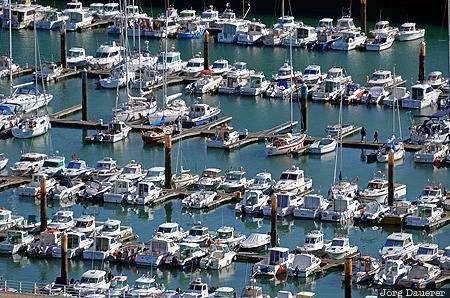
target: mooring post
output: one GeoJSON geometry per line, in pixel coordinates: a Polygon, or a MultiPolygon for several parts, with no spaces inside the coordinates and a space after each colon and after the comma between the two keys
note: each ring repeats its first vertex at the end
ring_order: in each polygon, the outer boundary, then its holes
{"type": "Polygon", "coordinates": [[[301,128],[303,132],[306,132],[308,128],[308,106],[307,102],[308,92],[308,88],[306,84],[303,84],[301,87],[301,118],[302,116],[301,123],[301,128]]]}
{"type": "Polygon", "coordinates": [[[352,296],[352,259],[351,257],[347,257],[345,261],[345,274],[344,272],[345,278],[344,282],[345,284],[345,298],[351,298],[352,296]]]}
{"type": "Polygon", "coordinates": [[[209,68],[209,32],[206,30],[204,34],[204,70],[208,70],[209,68]]]}
{"type": "Polygon", "coordinates": [[[66,233],[63,233],[61,237],[61,281],[63,285],[68,285],[68,238],[66,233]]]}
{"type": "Polygon", "coordinates": [[[165,148],[165,188],[168,189],[172,188],[172,144],[171,135],[172,134],[169,133],[165,134],[164,150],[165,148]]]}
{"type": "Polygon", "coordinates": [[[425,42],[421,42],[420,46],[419,61],[419,70],[418,79],[420,83],[423,83],[425,79],[425,68],[426,50],[426,44],[425,42]]]}
{"type": "Polygon", "coordinates": [[[60,42],[60,51],[62,68],[65,69],[67,69],[67,41],[66,24],[64,21],[61,29],[60,42]]]}
{"type": "Polygon", "coordinates": [[[388,204],[389,206],[393,206],[394,200],[394,152],[392,149],[389,151],[388,160],[388,204]]]}
{"type": "Polygon", "coordinates": [[[83,69],[81,73],[82,79],[82,121],[87,121],[88,119],[88,95],[87,76],[87,70],[85,69],[83,69]]]}
{"type": "Polygon", "coordinates": [[[271,200],[271,247],[275,247],[278,245],[277,228],[277,194],[274,194],[271,200]]]}
{"type": "Polygon", "coordinates": [[[360,0],[360,8],[361,26],[361,32],[366,33],[367,23],[366,10],[367,4],[367,0],[360,0]]]}
{"type": "Polygon", "coordinates": [[[46,183],[46,179],[44,176],[41,183],[40,196],[40,218],[41,222],[40,229],[41,233],[47,229],[47,200],[46,183]]]}

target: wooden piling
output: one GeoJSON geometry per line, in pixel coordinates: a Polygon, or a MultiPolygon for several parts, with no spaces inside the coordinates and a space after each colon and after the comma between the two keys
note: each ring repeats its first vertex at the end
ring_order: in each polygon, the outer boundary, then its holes
{"type": "Polygon", "coordinates": [[[424,83],[425,77],[425,68],[426,50],[426,44],[425,42],[421,42],[420,46],[419,61],[419,70],[418,79],[420,83],[424,83]]]}
{"type": "Polygon", "coordinates": [[[47,229],[47,202],[46,183],[46,179],[44,176],[41,183],[40,196],[40,218],[41,222],[40,229],[41,233],[47,229]]]}
{"type": "Polygon", "coordinates": [[[206,29],[204,36],[204,70],[209,70],[209,33],[206,29]]]}
{"type": "Polygon", "coordinates": [[[168,189],[172,188],[172,141],[171,134],[169,133],[165,135],[165,141],[164,145],[165,153],[165,188],[168,189]]]}
{"type": "Polygon", "coordinates": [[[351,298],[352,296],[352,259],[351,257],[347,257],[345,263],[344,281],[345,285],[345,298],[351,298]]]}
{"type": "Polygon", "coordinates": [[[61,63],[63,68],[66,69],[67,69],[67,39],[66,26],[65,22],[63,22],[63,26],[61,31],[60,40],[60,47],[61,63]]]}
{"type": "Polygon", "coordinates": [[[275,247],[278,245],[277,228],[277,194],[274,194],[271,200],[271,243],[271,247],[275,247]]]}
{"type": "Polygon", "coordinates": [[[82,81],[82,120],[84,121],[88,121],[88,96],[87,77],[87,70],[85,69],[83,69],[82,73],[81,71],[82,81]]]}
{"type": "Polygon", "coordinates": [[[361,32],[366,33],[367,25],[366,10],[367,4],[367,0],[360,0],[360,8],[361,26],[361,32]]]}
{"type": "Polygon", "coordinates": [[[306,132],[308,128],[308,110],[307,106],[308,106],[307,102],[308,92],[308,88],[306,84],[303,84],[301,87],[301,100],[300,98],[301,104],[301,118],[302,116],[301,123],[301,128],[303,132],[306,132]]]}
{"type": "Polygon", "coordinates": [[[61,283],[64,285],[68,285],[68,238],[66,233],[63,233],[61,237],[61,283]]]}
{"type": "Polygon", "coordinates": [[[394,152],[392,149],[389,151],[388,160],[388,204],[389,206],[393,206],[394,200],[394,152]]]}

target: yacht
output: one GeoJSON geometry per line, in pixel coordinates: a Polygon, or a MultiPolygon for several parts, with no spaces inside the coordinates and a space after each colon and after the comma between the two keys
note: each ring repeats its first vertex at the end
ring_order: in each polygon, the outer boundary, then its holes
{"type": "Polygon", "coordinates": [[[193,227],[188,231],[187,237],[183,239],[183,242],[194,243],[200,244],[201,245],[205,245],[207,242],[211,237],[209,233],[208,227],[204,226],[200,223],[196,224],[198,225],[191,226],[193,227]]]}
{"type": "Polygon", "coordinates": [[[306,134],[298,133],[294,134],[290,133],[286,133],[285,135],[278,136],[273,138],[270,142],[267,142],[265,146],[266,154],[268,156],[282,155],[290,153],[295,151],[303,147],[306,138],[306,134]]]}
{"type": "Polygon", "coordinates": [[[322,221],[340,222],[345,221],[351,220],[355,215],[358,210],[360,203],[356,200],[350,197],[339,194],[334,196],[332,200],[331,205],[326,210],[322,211],[320,216],[322,221]]]}
{"type": "Polygon", "coordinates": [[[66,15],[71,11],[80,11],[84,9],[83,6],[82,2],[78,0],[71,0],[71,1],[66,3],[66,9],[62,12],[66,15]]]}
{"type": "Polygon", "coordinates": [[[240,202],[236,203],[235,208],[235,213],[250,214],[261,214],[265,205],[267,204],[270,198],[268,195],[259,190],[247,190],[244,195],[244,198],[240,202]]]}
{"type": "Polygon", "coordinates": [[[209,247],[209,251],[210,251],[209,255],[201,259],[199,266],[203,269],[210,269],[219,270],[228,266],[232,263],[236,256],[236,252],[232,250],[225,244],[214,244],[209,247]]]}
{"type": "MultiPolygon", "coordinates": [[[[215,30],[222,30],[225,23],[235,21],[237,20],[236,15],[236,13],[229,7],[228,2],[225,9],[214,21],[215,22],[209,23],[209,28],[215,30]]],[[[211,13],[211,15],[214,19],[215,16],[214,9],[211,13]]]]}
{"type": "Polygon", "coordinates": [[[195,184],[200,189],[211,190],[215,190],[219,188],[222,184],[223,180],[223,176],[220,176],[221,171],[220,169],[212,168],[206,168],[202,173],[202,174],[199,179],[195,184]]]}
{"type": "Polygon", "coordinates": [[[387,162],[388,162],[389,157],[389,153],[392,149],[394,152],[394,161],[396,161],[400,160],[404,158],[405,152],[404,145],[402,141],[396,139],[393,135],[392,138],[387,140],[387,142],[382,145],[381,146],[378,150],[376,154],[377,154],[377,161],[382,163],[387,162]]]}
{"type": "Polygon", "coordinates": [[[181,25],[181,26],[177,34],[176,33],[177,38],[182,39],[194,39],[202,37],[205,33],[206,29],[206,27],[199,22],[201,21],[195,20],[190,20],[185,23],[185,25],[181,25]]]}
{"type": "Polygon", "coordinates": [[[240,89],[246,85],[248,81],[248,79],[244,77],[233,72],[229,72],[224,80],[222,80],[218,90],[220,92],[218,93],[229,94],[235,94],[240,93],[240,89]]]}
{"type": "Polygon", "coordinates": [[[234,130],[233,127],[229,126],[226,124],[217,128],[215,135],[207,140],[206,145],[211,148],[227,148],[227,147],[240,141],[240,136],[239,132],[234,130]]]}
{"type": "Polygon", "coordinates": [[[423,163],[434,164],[441,161],[445,159],[448,153],[448,145],[442,143],[432,142],[428,144],[422,149],[414,154],[414,161],[417,163],[423,163]]]}
{"type": "MultiPolygon", "coordinates": [[[[87,238],[85,234],[80,232],[67,232],[67,238],[68,244],[67,257],[69,260],[82,255],[84,251],[88,249],[93,245],[94,241],[92,238],[87,238]]],[[[61,258],[61,247],[55,247],[52,251],[52,258],[61,258]]]]}
{"type": "Polygon", "coordinates": [[[402,277],[406,275],[410,271],[410,267],[404,264],[402,260],[391,259],[393,260],[387,260],[382,270],[375,274],[374,279],[374,284],[387,287],[388,286],[396,286],[402,277]]]}
{"type": "Polygon", "coordinates": [[[144,176],[143,180],[148,182],[152,182],[155,186],[159,187],[163,187],[165,183],[165,167],[155,166],[157,167],[152,167],[148,169],[146,176],[144,176]]]}
{"type": "Polygon", "coordinates": [[[362,45],[366,42],[367,38],[363,33],[352,31],[342,31],[340,32],[342,37],[331,44],[331,48],[334,50],[338,50],[347,51],[356,49],[357,47],[362,45]]]}
{"type": "Polygon", "coordinates": [[[6,238],[7,239],[0,243],[0,254],[5,254],[14,255],[27,250],[28,246],[34,242],[34,236],[30,235],[25,231],[13,230],[11,229],[7,231],[6,238]]]}
{"type": "Polygon", "coordinates": [[[293,16],[286,16],[282,15],[284,16],[278,18],[276,23],[271,27],[273,28],[269,30],[269,34],[263,39],[263,44],[266,46],[277,46],[282,44],[282,39],[292,34],[295,29],[298,25],[295,21],[293,16]]]}
{"type": "Polygon", "coordinates": [[[289,249],[282,247],[274,247],[269,249],[269,255],[259,262],[254,265],[254,271],[256,275],[262,275],[275,276],[282,273],[286,272],[292,264],[294,260],[294,254],[289,253],[289,249]]]}
{"type": "Polygon", "coordinates": [[[272,179],[272,174],[267,172],[262,172],[256,174],[254,179],[251,180],[249,185],[247,186],[248,190],[256,190],[260,191],[265,194],[271,194],[275,183],[275,179],[272,179]]]}
{"type": "Polygon", "coordinates": [[[200,75],[202,70],[204,70],[204,58],[199,56],[200,55],[197,55],[192,58],[188,60],[187,64],[181,70],[183,75],[191,77],[196,77],[200,75]]]}
{"type": "Polygon", "coordinates": [[[54,155],[49,157],[45,160],[40,172],[49,176],[53,176],[64,169],[66,165],[65,162],[65,157],[63,156],[54,155]]]}
{"type": "Polygon", "coordinates": [[[178,15],[178,22],[182,25],[188,23],[188,22],[197,20],[196,11],[191,9],[184,9],[186,10],[182,10],[178,15]]]}
{"type": "Polygon", "coordinates": [[[370,201],[369,203],[363,204],[358,213],[355,214],[354,219],[356,223],[361,223],[378,224],[382,223],[384,216],[384,215],[389,209],[390,208],[376,201],[370,201]]]}
{"type": "Polygon", "coordinates": [[[80,293],[91,293],[104,292],[108,290],[111,284],[107,280],[107,275],[106,271],[100,270],[88,270],[82,274],[81,279],[73,285],[73,289],[80,293]]]}
{"type": "Polygon", "coordinates": [[[240,233],[236,232],[234,228],[232,227],[227,226],[223,226],[216,230],[217,231],[216,235],[213,240],[222,244],[226,244],[229,248],[234,248],[240,245],[246,238],[246,236],[240,233]]]}
{"type": "Polygon", "coordinates": [[[17,30],[28,28],[32,28],[35,21],[39,21],[44,17],[43,14],[38,11],[35,6],[30,5],[30,3],[27,4],[18,3],[10,5],[3,5],[3,11],[2,26],[4,29],[8,29],[10,25],[9,15],[11,12],[11,28],[17,30]]]}
{"type": "MultiPolygon", "coordinates": [[[[388,181],[384,179],[375,177],[369,181],[366,188],[361,192],[360,197],[363,202],[369,202],[374,200],[382,204],[386,204],[388,197],[388,181]]],[[[394,184],[394,200],[400,199],[406,196],[406,185],[402,184],[394,184]]]]}
{"type": "Polygon", "coordinates": [[[92,171],[92,168],[87,167],[86,161],[78,159],[74,159],[69,162],[66,167],[61,170],[60,175],[62,177],[70,179],[80,178],[84,178],[90,175],[92,171]]]}
{"type": "Polygon", "coordinates": [[[247,21],[241,20],[235,20],[233,21],[225,22],[223,25],[222,31],[218,34],[217,41],[220,43],[228,43],[226,44],[236,43],[239,35],[241,34],[245,34],[247,33],[249,29],[247,21]]]}
{"type": "Polygon", "coordinates": [[[115,176],[119,175],[120,171],[115,160],[110,157],[105,157],[101,160],[97,161],[96,165],[91,174],[94,179],[102,180],[115,176]]]}
{"type": "Polygon", "coordinates": [[[48,159],[48,155],[40,153],[35,153],[32,152],[28,153],[22,154],[19,161],[13,164],[10,168],[11,171],[14,176],[24,176],[31,175],[40,171],[43,166],[44,162],[48,159]]]}
{"type": "Polygon", "coordinates": [[[346,83],[343,84],[341,80],[337,78],[325,78],[324,83],[318,90],[313,92],[312,95],[312,99],[318,101],[330,101],[330,102],[339,100],[343,94],[345,90],[346,83]]]}
{"type": "Polygon", "coordinates": [[[406,275],[402,277],[398,283],[399,286],[407,288],[417,287],[423,289],[432,286],[441,274],[441,271],[438,266],[433,265],[426,263],[412,264],[410,271],[406,275]]]}
{"type": "Polygon", "coordinates": [[[186,237],[187,233],[180,227],[178,223],[172,223],[166,222],[168,223],[164,223],[159,226],[157,231],[156,234],[157,237],[168,239],[176,241],[180,241],[186,237]]]}
{"type": "Polygon", "coordinates": [[[399,32],[395,35],[396,40],[401,41],[407,41],[419,39],[424,37],[425,35],[425,29],[420,29],[416,28],[416,24],[414,23],[408,22],[410,23],[405,23],[401,25],[399,32]]]}
{"type": "Polygon", "coordinates": [[[120,11],[119,3],[116,3],[113,2],[109,3],[105,3],[102,10],[98,12],[97,13],[97,17],[102,20],[110,20],[114,18],[115,16],[119,15],[120,11]]]}
{"type": "Polygon", "coordinates": [[[296,251],[297,253],[308,254],[312,254],[320,256],[324,254],[326,249],[330,247],[332,241],[328,240],[324,240],[324,235],[322,231],[316,230],[312,230],[312,231],[306,234],[305,237],[305,243],[301,245],[296,247],[296,251]]]}
{"type": "Polygon", "coordinates": [[[438,98],[442,91],[433,89],[431,85],[425,84],[416,84],[411,87],[411,97],[403,99],[401,103],[402,108],[416,109],[420,109],[435,105],[438,100],[438,98]]]}
{"type": "Polygon", "coordinates": [[[22,84],[13,86],[13,92],[11,96],[4,99],[1,103],[2,105],[10,107],[15,113],[22,112],[20,113],[28,114],[48,105],[48,103],[52,101],[53,95],[46,93],[41,93],[35,86],[35,82],[30,82],[22,84]]]}
{"type": "Polygon", "coordinates": [[[411,258],[415,255],[418,248],[413,241],[412,234],[406,233],[393,233],[388,236],[383,248],[379,250],[380,255],[383,261],[390,259],[399,260],[399,259],[406,260],[411,258]]]}
{"type": "Polygon", "coordinates": [[[358,185],[356,182],[352,182],[344,180],[341,180],[336,183],[330,187],[329,192],[328,199],[331,200],[340,195],[346,197],[354,198],[355,199],[357,195],[359,195],[358,189],[358,185]]]}
{"type": "Polygon", "coordinates": [[[303,72],[302,77],[303,82],[308,86],[313,86],[321,83],[323,80],[325,76],[321,73],[321,67],[318,65],[308,65],[303,72]]]}
{"type": "Polygon", "coordinates": [[[161,193],[161,189],[160,187],[155,185],[154,183],[149,181],[144,180],[139,182],[138,182],[136,190],[134,192],[127,196],[127,198],[126,202],[129,204],[146,205],[151,203],[159,197],[161,193]]]}
{"type": "MultiPolygon", "coordinates": [[[[113,277],[110,281],[110,285],[109,289],[105,292],[106,295],[110,297],[117,297],[124,296],[128,291],[130,287],[128,283],[128,276],[118,275],[113,277]]],[[[106,3],[105,6],[107,5],[106,3]]]]}
{"type": "Polygon", "coordinates": [[[133,181],[137,181],[142,179],[146,174],[142,169],[142,165],[138,162],[132,160],[126,165],[125,165],[123,169],[118,178],[133,181]]]}
{"type": "Polygon", "coordinates": [[[223,78],[221,75],[212,75],[213,71],[211,70],[204,70],[200,72],[202,73],[201,77],[194,82],[191,83],[186,86],[186,91],[190,93],[201,94],[212,93],[217,91],[222,82],[223,78]]]}
{"type": "Polygon", "coordinates": [[[165,289],[164,285],[156,282],[155,278],[152,277],[147,273],[136,279],[134,285],[128,289],[127,295],[129,295],[132,297],[160,297],[165,289]]]}
{"type": "Polygon", "coordinates": [[[184,296],[191,297],[206,298],[210,297],[210,294],[208,286],[205,282],[203,282],[201,278],[196,278],[190,283],[189,287],[186,292],[183,293],[184,296]]]}
{"type": "Polygon", "coordinates": [[[342,18],[338,19],[335,27],[334,30],[335,35],[340,36],[342,36],[342,33],[347,32],[360,32],[360,28],[355,26],[354,23],[353,18],[347,15],[344,15],[342,18]]]}
{"type": "Polygon", "coordinates": [[[448,83],[448,78],[444,78],[442,72],[440,71],[431,71],[427,76],[425,83],[430,85],[435,89],[437,89],[443,86],[448,83]]]}
{"type": "Polygon", "coordinates": [[[114,65],[119,63],[121,58],[120,52],[124,50],[122,47],[116,44],[116,42],[112,42],[112,44],[103,44],[96,50],[96,54],[93,58],[89,60],[89,64],[91,68],[100,70],[111,69],[114,65]]]}
{"type": "MultiPolygon", "coordinates": [[[[299,197],[293,192],[282,192],[276,194],[277,198],[277,216],[282,217],[293,215],[294,209],[300,207],[303,202],[303,197],[299,197]]],[[[272,202],[264,206],[263,211],[264,216],[271,216],[272,208],[272,202]]]]}
{"type": "Polygon", "coordinates": [[[301,75],[302,75],[300,71],[296,71],[288,62],[285,62],[278,70],[278,72],[271,77],[275,81],[282,81],[280,80],[290,81],[291,79],[295,81],[299,79],[300,79],[301,75]]]}
{"type": "Polygon", "coordinates": [[[183,167],[181,167],[181,169],[180,173],[175,175],[172,177],[172,181],[176,189],[189,186],[195,183],[199,179],[199,175],[190,173],[190,169],[183,169],[183,167]]]}
{"type": "Polygon", "coordinates": [[[352,280],[354,284],[359,284],[367,282],[372,281],[374,277],[381,269],[381,265],[375,258],[368,256],[361,256],[356,262],[352,269],[352,280]]]}
{"type": "Polygon", "coordinates": [[[319,257],[309,254],[296,254],[293,261],[288,268],[288,275],[290,276],[304,278],[308,277],[314,274],[316,271],[320,269],[321,261],[319,257]]]}
{"type": "Polygon", "coordinates": [[[109,236],[105,236],[99,235],[94,238],[94,242],[93,246],[83,251],[83,259],[90,261],[102,261],[106,260],[110,256],[119,249],[121,248],[122,244],[113,237],[109,236]]]}
{"type": "Polygon", "coordinates": [[[411,131],[410,136],[410,140],[412,144],[421,144],[419,145],[428,144],[431,142],[437,142],[441,143],[444,142],[449,134],[450,128],[450,121],[444,118],[434,117],[429,117],[423,121],[423,123],[418,125],[414,124],[410,129],[411,131]]]}
{"type": "Polygon", "coordinates": [[[315,29],[317,33],[324,32],[329,32],[329,33],[333,32],[334,28],[333,21],[335,21],[331,18],[323,18],[319,20],[318,24],[315,29]]]}
{"type": "Polygon", "coordinates": [[[91,236],[95,234],[104,227],[103,226],[102,224],[96,223],[95,218],[94,216],[90,215],[84,215],[80,217],[75,219],[75,224],[71,231],[75,232],[82,233],[88,236],[91,236]]]}
{"type": "Polygon", "coordinates": [[[201,13],[200,17],[199,18],[202,25],[206,26],[207,30],[208,29],[213,26],[218,21],[219,17],[219,12],[216,10],[215,10],[213,6],[209,6],[209,8],[201,13]]]}
{"type": "Polygon", "coordinates": [[[390,25],[389,21],[381,20],[375,24],[374,29],[369,31],[369,35],[372,37],[374,37],[381,34],[387,34],[395,36],[395,34],[397,34],[399,30],[398,28],[390,26],[390,25]]]}
{"type": "Polygon", "coordinates": [[[253,45],[262,43],[262,40],[269,34],[265,24],[262,23],[258,21],[253,21],[248,24],[248,31],[246,32],[239,32],[238,36],[237,37],[237,44],[246,45],[253,45]]]}
{"type": "Polygon", "coordinates": [[[79,69],[80,68],[84,68],[88,66],[90,61],[93,57],[94,56],[87,56],[85,52],[85,49],[80,47],[73,47],[69,49],[67,56],[67,63],[70,68],[75,68],[79,69]]]}
{"type": "Polygon", "coordinates": [[[131,127],[125,124],[126,123],[118,119],[114,118],[108,123],[107,129],[100,131],[94,135],[90,136],[85,139],[86,140],[93,142],[115,143],[123,140],[127,138],[130,131],[131,131],[131,127]]]}
{"type": "Polygon", "coordinates": [[[403,199],[403,200],[394,201],[394,203],[385,214],[383,220],[383,224],[388,225],[403,225],[405,221],[406,217],[414,213],[416,208],[417,207],[413,206],[411,202],[403,199]]]}
{"type": "Polygon", "coordinates": [[[326,137],[316,141],[309,147],[309,151],[308,152],[312,154],[324,154],[328,153],[333,152],[335,151],[337,146],[337,142],[335,138],[330,137],[326,137]]]}
{"type": "Polygon", "coordinates": [[[64,210],[60,210],[55,213],[50,223],[48,223],[48,229],[50,229],[60,231],[66,231],[72,229],[75,225],[76,223],[73,216],[73,211],[64,210]]]}
{"type": "Polygon", "coordinates": [[[326,210],[328,208],[329,204],[328,200],[324,199],[323,195],[313,194],[305,195],[303,205],[295,207],[294,212],[293,210],[295,218],[308,219],[316,219],[320,218],[321,212],[326,210]]]}
{"type": "Polygon", "coordinates": [[[39,116],[37,117],[33,117],[23,120],[15,127],[13,127],[11,131],[13,136],[16,138],[23,139],[33,138],[45,134],[51,127],[50,120],[49,116],[39,116]]]}
{"type": "Polygon", "coordinates": [[[68,15],[68,19],[66,25],[66,30],[71,31],[75,31],[80,30],[84,27],[88,26],[89,25],[93,22],[94,18],[88,11],[80,10],[82,11],[70,11],[68,15]]]}
{"type": "Polygon", "coordinates": [[[179,244],[179,250],[173,255],[169,255],[166,259],[166,264],[173,267],[178,267],[184,269],[189,269],[199,264],[201,259],[207,255],[206,251],[201,248],[199,244],[183,242],[179,244]]]}
{"type": "Polygon", "coordinates": [[[245,171],[241,169],[242,170],[236,171],[231,170],[226,173],[225,179],[222,184],[222,188],[226,193],[243,192],[247,186],[248,182],[245,176],[245,171]]]}
{"type": "Polygon", "coordinates": [[[397,108],[401,107],[401,103],[403,100],[411,97],[410,92],[404,87],[393,87],[391,93],[388,98],[384,98],[383,101],[383,105],[391,107],[395,105],[396,109],[397,108]]]}
{"type": "Polygon", "coordinates": [[[157,236],[151,239],[148,244],[148,249],[141,253],[137,254],[135,261],[138,266],[154,266],[159,267],[157,266],[163,265],[166,259],[169,255],[173,255],[179,250],[179,246],[171,239],[162,238],[157,236]]]}
{"type": "Polygon", "coordinates": [[[332,239],[331,246],[325,249],[325,253],[332,259],[343,259],[349,256],[351,256],[357,253],[358,251],[358,247],[356,246],[351,246],[347,237],[336,237],[332,239]]]}
{"type": "Polygon", "coordinates": [[[261,72],[257,73],[251,74],[245,85],[241,86],[240,91],[240,95],[244,95],[257,96],[263,94],[267,91],[270,86],[270,81],[266,79],[264,73],[261,72]]]}
{"type": "Polygon", "coordinates": [[[119,178],[113,182],[113,185],[109,192],[104,193],[103,198],[104,202],[109,203],[117,203],[122,204],[120,203],[126,202],[127,199],[129,194],[133,193],[136,189],[136,187],[132,181],[124,178],[119,178]]]}
{"type": "Polygon", "coordinates": [[[67,15],[66,17],[62,12],[54,11],[50,11],[45,14],[45,15],[43,19],[36,22],[36,29],[40,29],[49,30],[58,29],[62,28],[62,27],[67,19],[67,15]]]}
{"type": "Polygon", "coordinates": [[[414,261],[421,263],[429,263],[437,261],[439,254],[438,245],[433,243],[420,243],[419,245],[418,243],[418,248],[417,253],[413,256],[414,261]]]}
{"type": "Polygon", "coordinates": [[[114,67],[109,74],[109,76],[99,79],[98,83],[101,88],[110,89],[115,89],[125,87],[135,81],[135,79],[136,75],[134,71],[124,69],[123,65],[119,65],[121,66],[114,67]]]}
{"type": "Polygon", "coordinates": [[[160,16],[160,17],[156,19],[153,21],[153,25],[151,30],[144,30],[144,36],[152,38],[164,38],[169,37],[176,36],[178,31],[180,28],[180,24],[173,18],[164,16],[160,16]]]}
{"type": "Polygon", "coordinates": [[[40,233],[38,240],[34,241],[27,249],[27,254],[38,257],[43,257],[50,256],[55,248],[61,246],[61,232],[56,230],[47,230],[40,233]]]}
{"type": "Polygon", "coordinates": [[[113,109],[114,118],[118,120],[118,121],[129,122],[141,120],[150,115],[156,112],[157,108],[157,101],[153,98],[149,98],[139,96],[139,97],[128,95],[128,100],[118,107],[113,109]]]}
{"type": "Polygon", "coordinates": [[[434,204],[422,204],[424,203],[418,205],[416,211],[411,215],[406,218],[405,222],[407,227],[422,228],[426,228],[433,224],[433,223],[437,222],[442,219],[443,213],[443,209],[434,204]]]}
{"type": "Polygon", "coordinates": [[[231,72],[231,68],[229,64],[228,60],[223,59],[219,59],[214,61],[211,67],[211,70],[214,75],[226,75],[230,70],[231,72]]]}
{"type": "Polygon", "coordinates": [[[156,70],[160,71],[160,72],[164,71],[167,74],[177,73],[180,72],[187,63],[188,62],[183,62],[181,59],[181,53],[176,51],[168,51],[167,54],[165,52],[161,52],[158,57],[158,59],[156,65],[156,70]]]}
{"type": "Polygon", "coordinates": [[[445,198],[444,190],[443,190],[442,186],[438,185],[438,186],[431,187],[433,186],[425,186],[421,194],[418,198],[417,201],[418,204],[432,204],[441,205],[443,202],[445,198]]]}
{"type": "Polygon", "coordinates": [[[183,118],[182,124],[183,128],[190,128],[203,125],[211,122],[217,119],[221,111],[220,108],[213,107],[207,104],[196,103],[198,104],[193,104],[190,108],[188,115],[183,118]]]}
{"type": "Polygon", "coordinates": [[[393,75],[391,71],[387,70],[375,70],[367,81],[368,86],[371,87],[377,86],[384,87],[391,87],[398,84],[402,81],[402,77],[398,75],[393,75]]]}
{"type": "Polygon", "coordinates": [[[71,180],[70,178],[62,177],[59,181],[49,193],[48,197],[54,200],[58,200],[62,202],[67,201],[67,200],[75,197],[85,185],[82,181],[78,180],[71,180]]]}
{"type": "Polygon", "coordinates": [[[16,191],[17,195],[22,196],[31,197],[35,197],[41,192],[41,188],[43,180],[45,179],[46,181],[46,192],[48,193],[56,184],[57,183],[55,179],[50,177],[46,174],[39,172],[40,173],[36,173],[32,174],[32,179],[30,183],[23,185],[19,186],[16,191]]]}
{"type": "Polygon", "coordinates": [[[366,51],[381,51],[386,50],[392,47],[393,42],[395,41],[395,37],[390,34],[386,34],[388,35],[378,35],[371,41],[365,44],[365,47],[366,51]]]}
{"type": "Polygon", "coordinates": [[[281,173],[280,178],[273,187],[274,191],[281,192],[287,192],[300,193],[312,188],[312,179],[304,176],[304,171],[299,169],[298,167],[293,165],[290,169],[286,170],[281,173]]]}
{"type": "Polygon", "coordinates": [[[317,41],[317,33],[315,28],[310,26],[301,25],[301,26],[295,28],[294,33],[290,36],[286,37],[282,39],[282,44],[283,46],[302,47],[306,47],[307,44],[317,41]]]}
{"type": "Polygon", "coordinates": [[[161,109],[155,111],[155,112],[151,113],[146,117],[150,125],[155,125],[159,123],[167,124],[168,123],[173,123],[177,122],[184,117],[188,115],[189,111],[189,107],[187,106],[185,101],[179,98],[183,94],[177,93],[166,97],[165,102],[165,106],[161,109]]]}

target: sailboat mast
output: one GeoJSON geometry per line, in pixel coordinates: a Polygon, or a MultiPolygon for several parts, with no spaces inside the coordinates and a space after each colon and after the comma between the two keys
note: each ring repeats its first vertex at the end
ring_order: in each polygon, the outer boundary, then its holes
{"type": "MultiPolygon", "coordinates": [[[[393,112],[392,117],[393,124],[392,129],[392,134],[394,137],[395,133],[395,102],[396,98],[395,97],[395,92],[396,94],[395,89],[396,88],[395,86],[393,91],[394,95],[393,93],[394,100],[393,98],[392,114],[393,112]]],[[[395,78],[395,67],[394,65],[393,74],[394,80],[395,78]]]]}
{"type": "Polygon", "coordinates": [[[165,45],[165,49],[163,73],[163,107],[165,108],[167,104],[167,68],[166,70],[167,66],[168,44],[168,12],[169,4],[168,0],[166,1],[165,2],[165,34],[164,41],[165,45]]]}
{"type": "Polygon", "coordinates": [[[343,101],[342,95],[341,94],[340,107],[340,127],[339,131],[340,145],[340,166],[339,179],[341,182],[342,178],[342,169],[343,159],[342,161],[343,153],[343,133],[342,135],[343,129],[343,113],[342,109],[343,101]]]}
{"type": "Polygon", "coordinates": [[[10,95],[12,95],[13,91],[13,78],[12,61],[13,57],[12,50],[12,12],[12,0],[10,0],[9,3],[9,10],[8,8],[9,14],[9,60],[10,58],[9,65],[10,85],[10,95]]]}
{"type": "Polygon", "coordinates": [[[282,16],[284,19],[285,13],[285,5],[284,0],[282,0],[281,7],[282,16]]]}
{"type": "Polygon", "coordinates": [[[126,88],[127,96],[129,96],[129,85],[128,66],[128,58],[127,60],[128,54],[128,12],[126,8],[127,0],[123,0],[125,1],[125,31],[124,35],[125,35],[123,44],[124,46],[124,58],[125,68],[126,88]]]}
{"type": "MultiPolygon", "coordinates": [[[[450,77],[450,0],[447,0],[447,11],[448,29],[448,73],[450,77]]],[[[450,102],[450,92],[449,92],[447,100],[447,106],[450,102]]]]}
{"type": "Polygon", "coordinates": [[[290,39],[290,89],[291,87],[290,94],[290,119],[292,125],[293,119],[293,77],[294,73],[293,62],[292,43],[292,36],[290,39]]]}
{"type": "MultiPolygon", "coordinates": [[[[37,72],[38,70],[38,66],[37,47],[37,38],[36,23],[35,16],[34,19],[33,23],[34,39],[34,43],[35,69],[36,73],[35,78],[35,98],[37,103],[37,99],[38,81],[38,76],[37,72]]],[[[11,20],[10,21],[11,23],[11,20]]],[[[42,72],[42,69],[41,70],[42,72]]]]}

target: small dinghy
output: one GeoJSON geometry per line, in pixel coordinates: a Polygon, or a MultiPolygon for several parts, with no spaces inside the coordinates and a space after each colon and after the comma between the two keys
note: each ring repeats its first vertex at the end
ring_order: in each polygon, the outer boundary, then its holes
{"type": "Polygon", "coordinates": [[[270,235],[267,234],[253,233],[248,238],[241,242],[239,247],[239,251],[250,252],[258,252],[267,250],[270,245],[270,235]]]}
{"type": "Polygon", "coordinates": [[[288,274],[289,276],[305,278],[309,276],[314,274],[316,270],[320,268],[321,259],[313,255],[309,254],[296,254],[293,261],[288,268],[288,274]]]}
{"type": "Polygon", "coordinates": [[[337,145],[337,141],[333,138],[329,137],[325,138],[323,138],[314,142],[309,148],[309,153],[316,154],[324,154],[329,153],[335,151],[337,145]]]}
{"type": "Polygon", "coordinates": [[[217,196],[217,192],[213,191],[201,190],[199,191],[194,193],[182,200],[182,206],[185,208],[200,209],[205,208],[215,200],[213,199],[217,196]]]}

